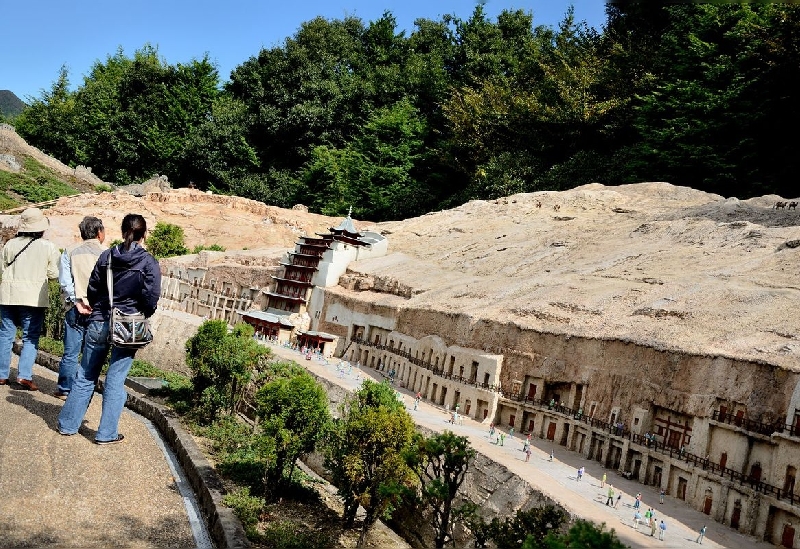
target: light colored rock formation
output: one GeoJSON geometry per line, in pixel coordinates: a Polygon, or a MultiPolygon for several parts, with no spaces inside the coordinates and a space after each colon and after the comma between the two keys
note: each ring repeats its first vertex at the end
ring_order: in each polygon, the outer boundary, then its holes
{"type": "MultiPolygon", "coordinates": [[[[463,414],[554,441],[654,485],[740,530],[779,543],[800,519],[795,478],[800,459],[800,342],[798,258],[800,239],[800,211],[773,208],[782,197],[770,196],[738,201],[659,182],[613,187],[589,185],[568,191],[517,195],[494,201],[478,201],[408,220],[376,224],[357,223],[358,229],[386,236],[389,254],[351,263],[337,285],[321,289],[321,298],[309,301],[310,329],[336,335],[344,358],[396,373],[398,381],[444,407],[459,403],[463,414]]],[[[118,193],[62,199],[49,214],[54,225],[49,234],[62,247],[77,238],[77,223],[86,213],[103,217],[114,239],[123,214],[141,211],[152,225],[161,220],[183,226],[189,246],[218,243],[233,251],[163,261],[162,269],[168,282],[163,307],[177,318],[184,313],[235,320],[238,311],[263,306],[262,296],[286,251],[293,248],[299,237],[326,231],[340,221],[297,210],[285,210],[242,199],[184,190],[152,193],[140,198],[118,193]]],[[[150,349],[181,348],[188,331],[169,325],[150,349]]]]}

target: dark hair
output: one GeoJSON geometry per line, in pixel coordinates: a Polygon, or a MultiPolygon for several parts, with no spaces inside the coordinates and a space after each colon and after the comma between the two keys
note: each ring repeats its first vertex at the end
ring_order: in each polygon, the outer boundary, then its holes
{"type": "Polygon", "coordinates": [[[85,216],[79,225],[82,240],[88,240],[97,238],[99,233],[104,230],[103,222],[98,218],[90,216],[85,216]]]}
{"type": "Polygon", "coordinates": [[[146,221],[142,215],[138,214],[127,214],[122,221],[121,229],[123,238],[123,246],[125,250],[130,249],[131,243],[142,240],[147,230],[147,226],[146,221]]]}

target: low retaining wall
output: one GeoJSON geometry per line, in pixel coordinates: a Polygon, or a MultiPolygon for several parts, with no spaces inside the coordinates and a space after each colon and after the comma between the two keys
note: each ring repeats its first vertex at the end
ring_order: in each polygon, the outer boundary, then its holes
{"type": "MultiPolygon", "coordinates": [[[[188,479],[195,494],[212,538],[218,549],[244,549],[250,547],[243,526],[232,510],[222,504],[222,498],[225,492],[221,480],[191,436],[181,425],[175,412],[150,400],[139,394],[129,391],[126,406],[151,421],[158,429],[176,456],[188,479]]],[[[39,350],[36,363],[57,373],[60,358],[39,350]]],[[[15,342],[14,351],[18,353],[20,346],[15,342]]]]}

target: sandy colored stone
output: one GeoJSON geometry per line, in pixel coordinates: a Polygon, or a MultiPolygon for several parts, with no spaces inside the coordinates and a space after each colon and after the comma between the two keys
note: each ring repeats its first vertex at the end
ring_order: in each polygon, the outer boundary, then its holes
{"type": "MultiPolygon", "coordinates": [[[[55,389],[55,374],[36,365],[33,377],[42,389],[37,392],[21,391],[10,385],[0,387],[0,464],[0,546],[7,548],[28,547],[100,548],[117,547],[136,549],[159,548],[191,548],[195,545],[184,504],[163,454],[144,423],[126,411],[120,420],[120,432],[126,436],[123,444],[100,446],[93,443],[100,413],[101,395],[95,395],[86,416],[86,421],[77,435],[66,437],[56,432],[56,421],[63,402],[50,395],[55,389]]],[[[12,363],[12,380],[16,372],[16,355],[12,363]]]]}

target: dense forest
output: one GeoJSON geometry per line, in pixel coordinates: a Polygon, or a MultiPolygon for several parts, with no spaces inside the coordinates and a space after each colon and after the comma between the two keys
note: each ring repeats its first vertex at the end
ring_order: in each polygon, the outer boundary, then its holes
{"type": "Polygon", "coordinates": [[[488,199],[519,192],[567,189],[593,181],[609,185],[646,181],[664,181],[740,198],[771,193],[796,196],[800,60],[800,6],[789,4],[673,4],[656,2],[608,4],[606,25],[598,32],[567,13],[558,27],[536,26],[530,12],[507,10],[491,21],[479,5],[467,20],[447,15],[438,20],[418,19],[412,32],[399,31],[391,12],[368,24],[357,18],[309,20],[279,46],[263,50],[234,69],[224,85],[209,57],[169,66],[149,44],[130,57],[121,51],[96,64],[73,91],[66,71],[12,123],[28,142],[67,163],[89,165],[104,180],[117,184],[135,183],[157,173],[167,175],[175,187],[190,184],[288,207],[300,202],[317,212],[341,216],[352,205],[354,216],[374,220],[401,219],[476,199],[488,199]]]}

